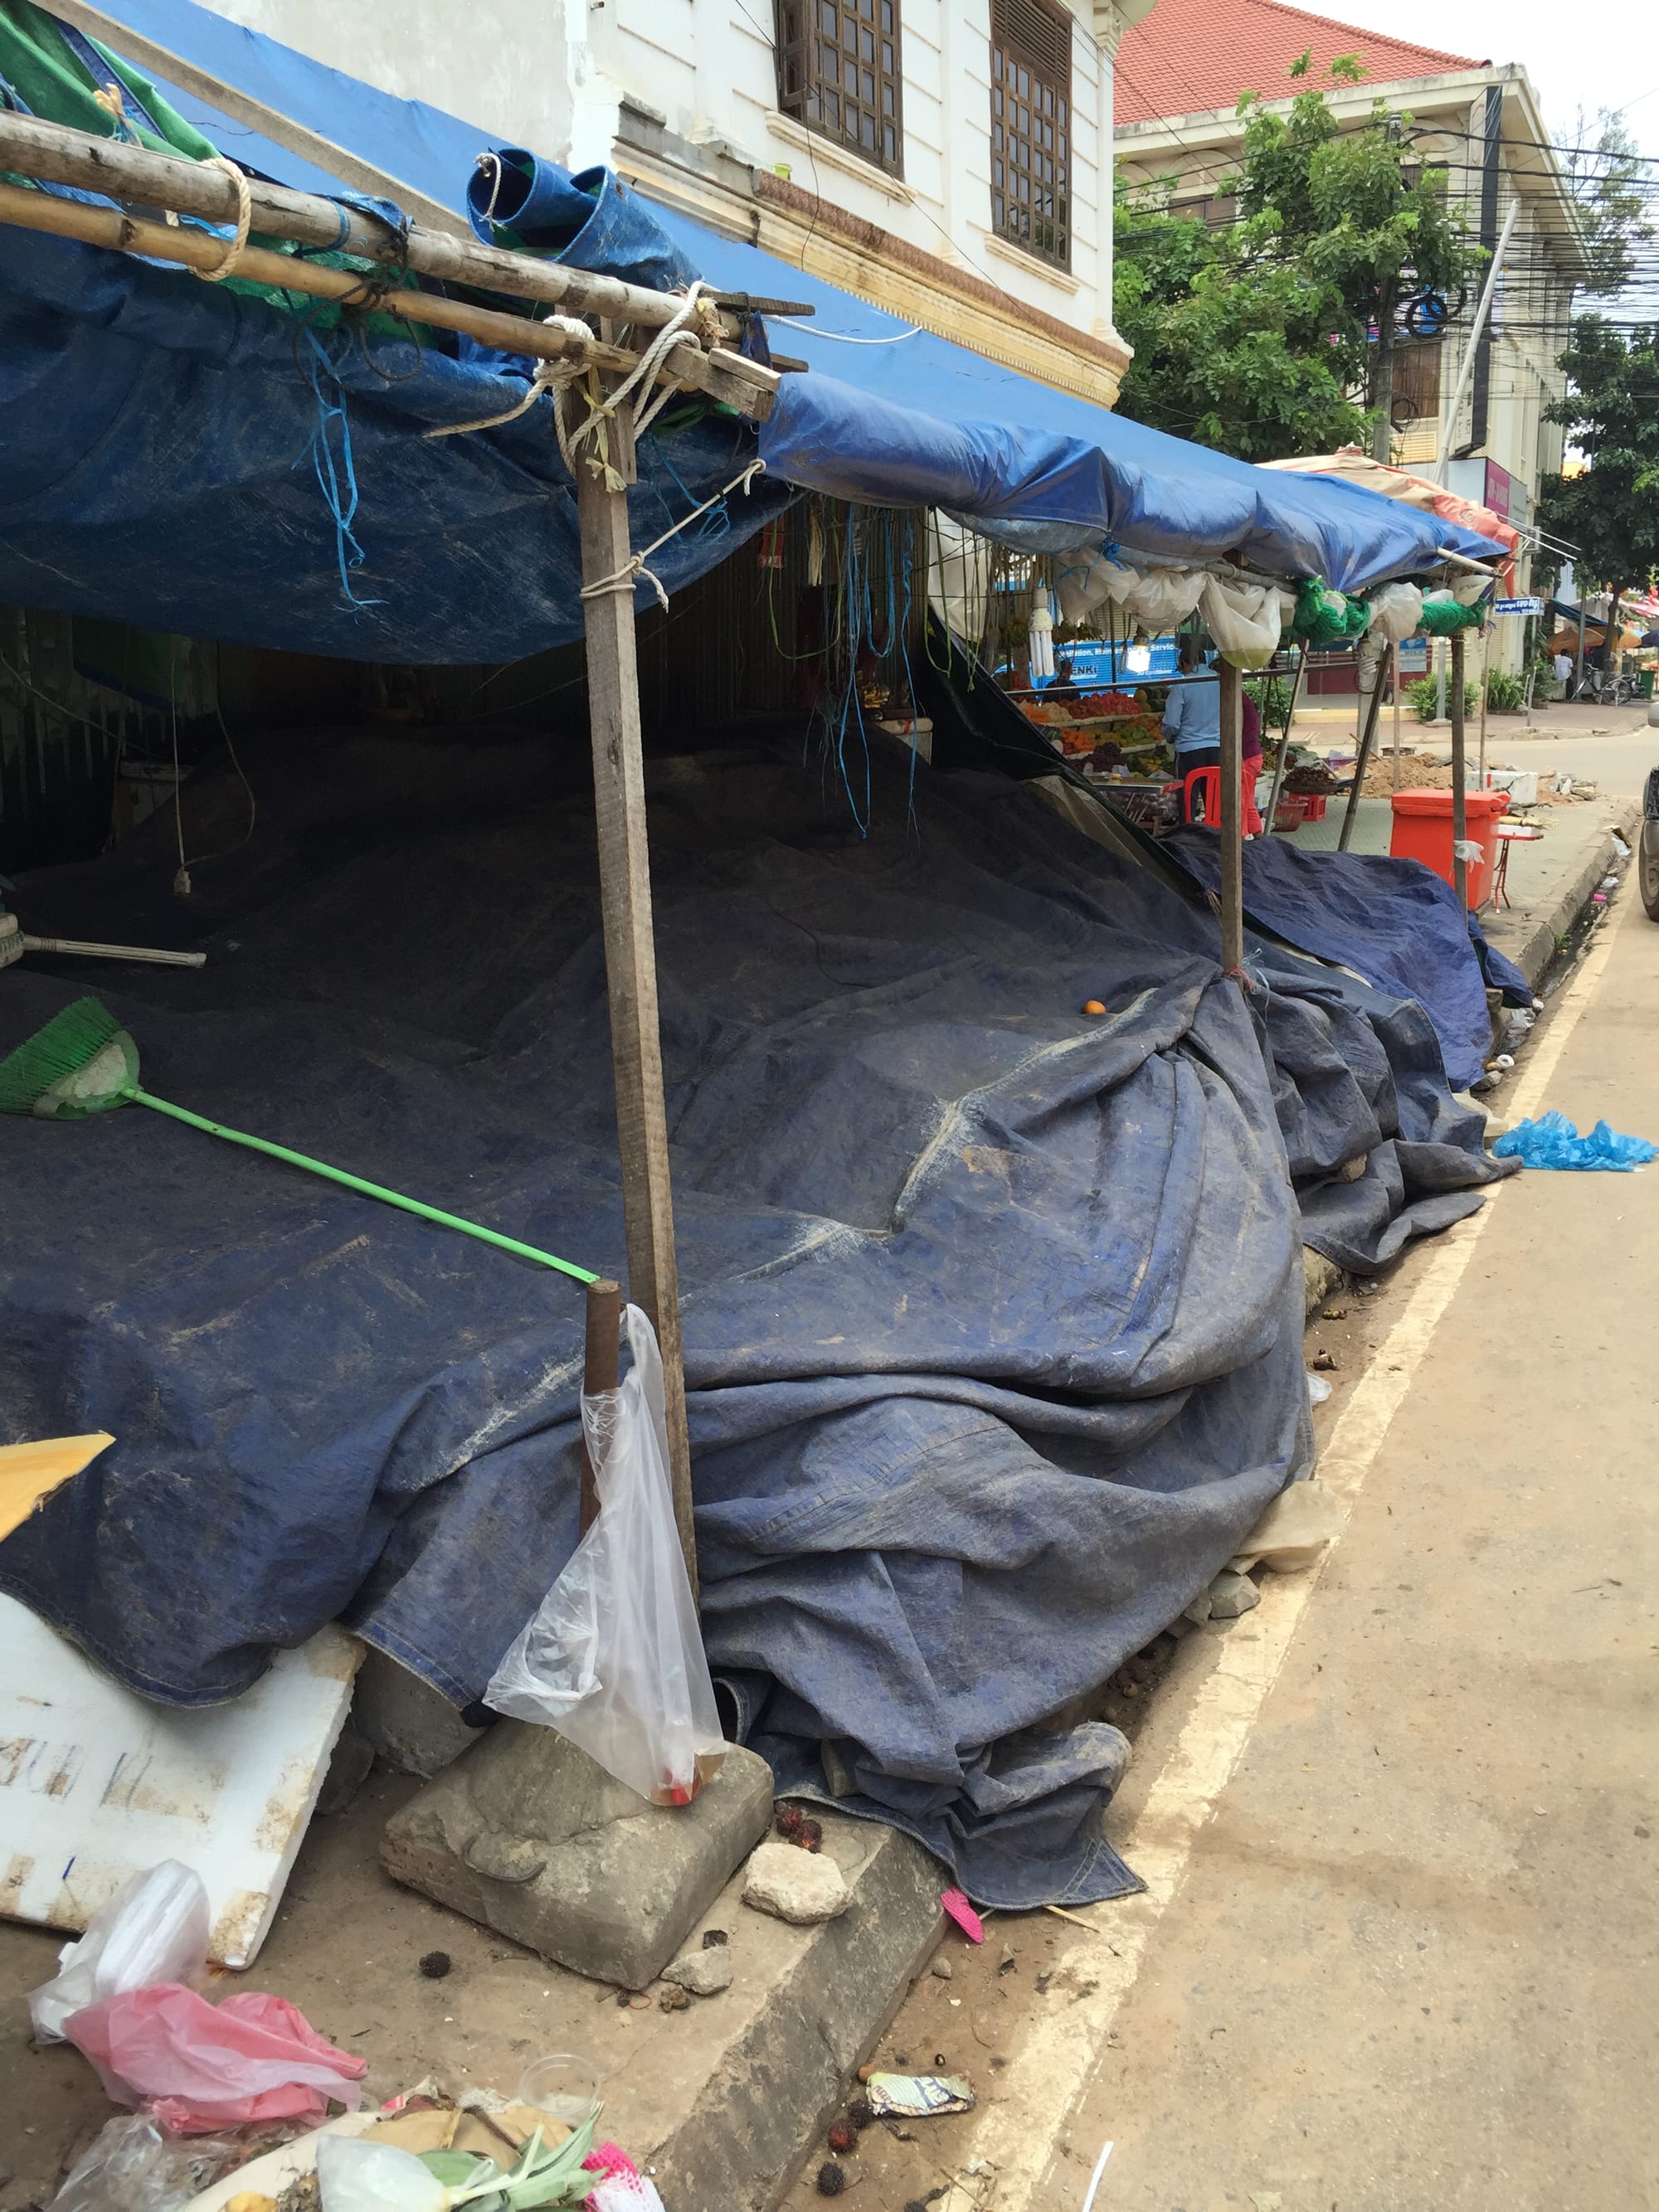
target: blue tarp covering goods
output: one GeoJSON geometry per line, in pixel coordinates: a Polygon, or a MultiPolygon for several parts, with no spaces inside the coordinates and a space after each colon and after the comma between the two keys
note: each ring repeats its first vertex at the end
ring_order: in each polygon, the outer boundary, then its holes
{"type": "MultiPolygon", "coordinates": [[[[740,1728],[789,1789],[823,1790],[826,1741],[854,1787],[847,1808],[913,1829],[989,1905],[1098,1899],[1133,1885],[1097,1820],[1127,1753],[1110,1727],[1042,1728],[1149,1641],[1219,1569],[1311,1450],[1301,1353],[1304,1237],[1361,1267],[1471,1207],[1495,1170],[1444,1080],[1474,1038],[1465,942],[1416,1006],[1376,915],[1368,982],[1254,939],[1249,994],[1220,975],[1213,917],[1163,876],[1091,841],[1007,778],[875,763],[865,826],[817,774],[761,747],[677,773],[652,799],[653,874],[705,1634],[740,1728]]],[[[78,1125],[7,1120],[0,1394],[10,1435],[111,1430],[117,1444],[0,1547],[0,1581],[137,1690],[187,1705],[234,1697],[285,1647],[340,1617],[460,1705],[473,1700],[575,1541],[581,1310],[569,1283],[141,1113],[78,1125]]],[[[0,228],[0,598],[187,633],[392,662],[510,660],[580,634],[574,501],[542,402],[513,425],[430,441],[425,430],[495,413],[522,394],[524,364],[350,325],[64,240],[0,228]]],[[[316,762],[305,777],[258,774],[258,817],[196,973],[106,969],[93,982],[135,1031],[158,1093],[608,1271],[624,1261],[590,806],[549,803],[471,819],[465,772],[425,820],[349,834],[316,762]]],[[[1461,533],[1349,485],[1253,471],[1022,381],[1012,430],[1007,374],[590,177],[516,167],[507,205],[538,251],[817,302],[824,327],[788,332],[810,361],[763,428],[688,402],[643,441],[634,541],[656,537],[759,452],[769,475],[653,560],[671,591],[695,579],[805,487],[859,501],[939,506],[1035,545],[1101,542],[1189,558],[1224,550],[1352,589],[1422,568],[1461,533]]],[[[435,110],[411,111],[181,0],[123,0],[131,23],[456,207],[486,139],[435,110]]],[[[107,863],[27,885],[32,927],[112,938],[174,867],[156,826],[107,863]]],[[[5,977],[0,1050],[44,1022],[77,988],[21,965],[5,977]]],[[[1309,886],[1267,880],[1250,897],[1307,947],[1332,919],[1309,886]]]]}
{"type": "MultiPolygon", "coordinates": [[[[763,755],[668,779],[653,795],[653,870],[705,1626],[711,1657],[783,1785],[822,1783],[818,1743],[835,1743],[865,1812],[911,1826],[993,1904],[1101,1897],[1126,1883],[1093,1818],[1127,1756],[1111,1729],[1033,1732],[1148,1641],[1226,1561],[1271,1497],[1306,1464],[1299,1210],[1340,1184],[1341,1164],[1410,1139],[1446,1187],[1486,1177],[1476,1122],[1449,1108],[1424,1016],[1296,955],[1252,949],[1264,985],[1249,1000],[1220,975],[1212,917],[1070,829],[1024,787],[969,774],[922,783],[878,763],[867,838],[815,772],[763,755]]],[[[235,1695],[283,1645],[339,1615],[459,1703],[475,1698],[574,1542],[580,1302],[575,1285],[134,1109],[82,1123],[0,1122],[8,1196],[0,1396],[16,1435],[112,1431],[117,1445],[0,1548],[0,1581],[147,1694],[192,1704],[235,1695]]],[[[587,802],[467,823],[465,779],[444,774],[426,826],[364,839],[319,819],[325,772],[288,778],[257,754],[246,763],[269,803],[248,856],[248,912],[227,904],[201,972],[105,970],[94,985],[132,1028],[156,1092],[606,1270],[623,1265],[603,963],[587,802]],[[283,876],[272,848],[304,813],[304,863],[283,876]]],[[[39,878],[30,915],[103,927],[100,884],[173,866],[161,823],[125,858],[39,878]]],[[[82,987],[21,965],[7,975],[1,1047],[31,1031],[82,987]]]]}

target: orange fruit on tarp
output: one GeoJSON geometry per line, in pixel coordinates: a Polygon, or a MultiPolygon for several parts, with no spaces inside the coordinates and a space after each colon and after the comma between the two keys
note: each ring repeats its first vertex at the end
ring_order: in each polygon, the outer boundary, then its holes
{"type": "Polygon", "coordinates": [[[1085,1002],[1082,1011],[1085,1015],[1095,1016],[1103,1016],[1108,1012],[1104,1003],[1092,999],[1085,1002]]]}

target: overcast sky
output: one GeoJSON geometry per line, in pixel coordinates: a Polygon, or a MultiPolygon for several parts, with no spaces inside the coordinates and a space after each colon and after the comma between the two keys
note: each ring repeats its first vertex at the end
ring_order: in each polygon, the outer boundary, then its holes
{"type": "Polygon", "coordinates": [[[1579,109],[1593,118],[1601,106],[1620,107],[1643,153],[1659,155],[1659,6],[1655,0],[1610,0],[1607,6],[1568,10],[1553,0],[1474,0],[1453,9],[1440,0],[1320,0],[1313,11],[1335,20],[1389,33],[1473,58],[1522,64],[1534,86],[1556,143],[1570,143],[1579,109]]]}

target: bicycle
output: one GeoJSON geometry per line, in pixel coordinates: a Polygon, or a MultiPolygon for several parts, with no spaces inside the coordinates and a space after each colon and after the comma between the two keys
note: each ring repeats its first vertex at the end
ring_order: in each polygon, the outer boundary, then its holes
{"type": "Polygon", "coordinates": [[[1624,674],[1610,677],[1601,672],[1587,670],[1570,695],[1574,702],[1616,706],[1632,703],[1642,696],[1638,680],[1624,674]]]}

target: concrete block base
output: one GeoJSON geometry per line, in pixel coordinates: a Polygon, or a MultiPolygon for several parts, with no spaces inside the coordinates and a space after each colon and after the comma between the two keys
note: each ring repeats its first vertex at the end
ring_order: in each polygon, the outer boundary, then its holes
{"type": "Polygon", "coordinates": [[[657,1977],[767,1829],[774,1801],[771,1771],[754,1753],[730,1746],[721,1771],[686,1808],[651,1807],[553,1731],[504,1719],[386,1824],[381,1861],[394,1879],[581,1974],[639,1990],[657,1977]]]}
{"type": "Polygon", "coordinates": [[[428,1778],[441,1773],[486,1732],[469,1726],[454,1706],[413,1672],[372,1646],[367,1650],[355,1686],[351,1722],[380,1759],[397,1771],[428,1778]]]}

